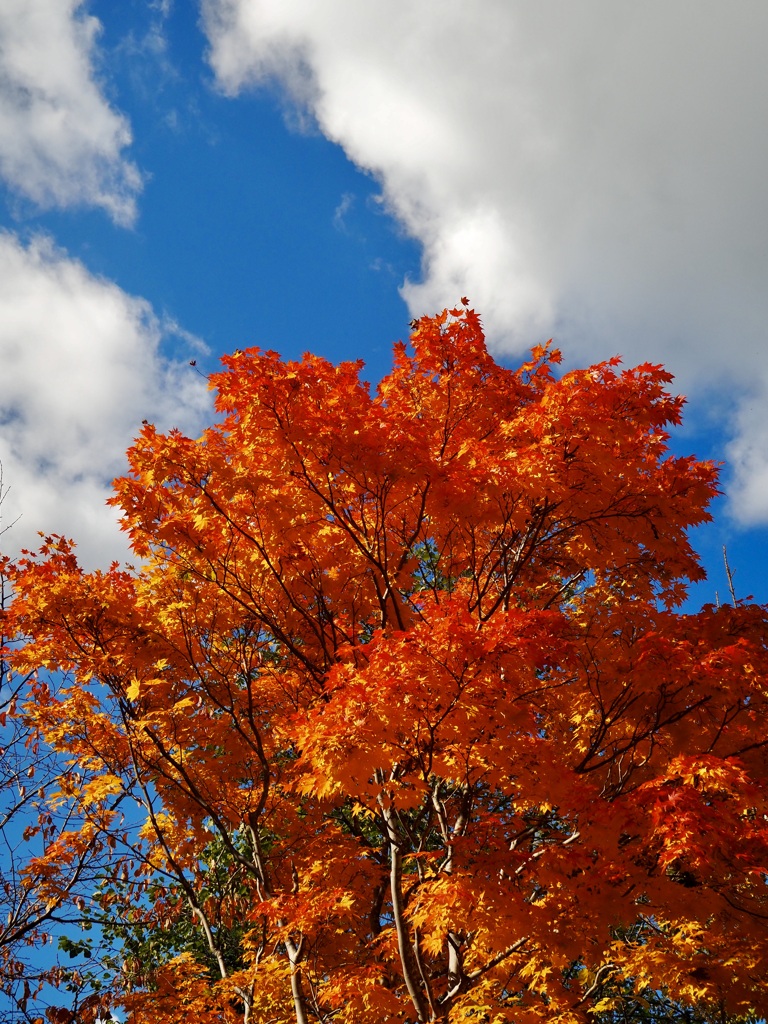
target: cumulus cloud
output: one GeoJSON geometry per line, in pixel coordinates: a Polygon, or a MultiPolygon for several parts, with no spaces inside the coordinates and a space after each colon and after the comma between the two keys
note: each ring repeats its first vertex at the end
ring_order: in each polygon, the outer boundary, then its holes
{"type": "Polygon", "coordinates": [[[84,11],[82,0],[4,0],[0,5],[0,176],[12,191],[45,208],[89,205],[104,208],[117,224],[129,224],[135,219],[135,198],[141,187],[141,174],[124,153],[132,140],[128,120],[109,105],[96,75],[96,41],[101,23],[84,11]]]}
{"type": "Polygon", "coordinates": [[[704,397],[720,406],[722,429],[733,432],[734,510],[747,521],[768,521],[768,444],[756,443],[748,403],[757,409],[768,390],[768,288],[768,154],[765,40],[768,35],[768,6],[761,0],[725,5],[716,0],[583,1],[484,0],[470,8],[456,0],[362,4],[355,1],[201,0],[211,62],[221,89],[231,95],[266,81],[279,81],[354,162],[378,176],[385,203],[424,250],[422,281],[404,283],[404,294],[414,315],[432,311],[467,293],[483,315],[495,350],[512,355],[553,334],[573,362],[622,354],[626,361],[664,361],[691,396],[693,417],[703,414],[704,397]]]}
{"type": "Polygon", "coordinates": [[[764,376],[752,385],[739,403],[735,417],[735,436],[726,449],[727,458],[734,468],[734,479],[731,491],[733,509],[738,518],[747,523],[761,523],[767,521],[766,505],[768,498],[768,381],[764,376]]]}
{"type": "Polygon", "coordinates": [[[210,417],[210,403],[204,380],[184,362],[166,360],[160,350],[165,331],[171,330],[196,351],[202,343],[158,318],[145,300],[128,295],[114,284],[91,275],[83,265],[55,248],[49,239],[39,236],[26,245],[10,233],[0,233],[0,362],[0,460],[8,496],[2,507],[4,523],[19,519],[3,538],[4,551],[38,546],[37,531],[74,536],[86,565],[104,565],[128,551],[117,529],[115,511],[105,506],[112,478],[125,470],[124,453],[145,418],[165,429],[175,426],[195,434],[210,417]]]}

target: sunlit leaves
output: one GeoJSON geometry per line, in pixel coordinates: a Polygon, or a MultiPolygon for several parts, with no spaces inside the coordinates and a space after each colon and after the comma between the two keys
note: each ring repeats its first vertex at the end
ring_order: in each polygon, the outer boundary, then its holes
{"type": "Polygon", "coordinates": [[[61,786],[88,819],[72,846],[97,833],[134,859],[131,880],[111,879],[109,914],[121,907],[136,927],[122,934],[126,948],[142,950],[159,933],[160,963],[130,968],[114,980],[135,1020],[410,1021],[583,1021],[590,1010],[606,1016],[647,990],[741,1014],[756,1005],[765,973],[766,851],[766,612],[749,605],[677,614],[689,581],[703,578],[686,531],[707,519],[718,476],[712,464],[668,456],[666,430],[679,422],[683,402],[667,393],[670,375],[652,364],[622,371],[617,360],[557,376],[558,352],[542,346],[516,371],[489,357],[476,313],[463,307],[416,323],[410,346],[396,345],[393,369],[374,392],[360,380],[361,363],[332,364],[308,354],[298,363],[255,349],[230,356],[212,381],[221,420],[196,440],[146,426],[129,453],[130,472],[115,483],[115,498],[140,563],[138,570],[83,574],[68,543],[53,538],[14,570],[13,627],[27,644],[14,658],[19,670],[66,669],[72,678],[60,693],[39,682],[26,720],[84,776],[61,786]],[[117,841],[112,804],[123,797],[136,813],[117,841]]]}

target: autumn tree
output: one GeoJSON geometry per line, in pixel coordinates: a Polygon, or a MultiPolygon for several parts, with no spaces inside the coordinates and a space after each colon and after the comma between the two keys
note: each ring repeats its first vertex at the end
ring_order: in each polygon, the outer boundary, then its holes
{"type": "Polygon", "coordinates": [[[310,355],[295,363],[256,349],[235,353],[211,380],[220,420],[196,440],[146,426],[129,453],[130,470],[114,490],[139,568],[84,573],[69,542],[54,537],[13,567],[12,628],[26,642],[10,656],[15,673],[40,672],[24,721],[74,766],[60,791],[78,804],[85,836],[111,836],[117,859],[94,895],[127,943],[114,988],[134,1022],[493,1022],[630,1020],[621,1007],[662,999],[718,1018],[766,1011],[768,892],[766,885],[766,609],[746,603],[680,614],[688,583],[704,577],[687,530],[707,520],[718,474],[712,463],[669,456],[667,429],[679,422],[683,401],[666,392],[671,378],[657,365],[621,370],[616,360],[557,376],[557,351],[539,347],[517,371],[498,366],[488,355],[478,317],[467,306],[416,322],[410,346],[396,345],[393,369],[372,394],[357,363],[332,364],[310,355]],[[118,822],[115,802],[126,796],[141,817],[135,829],[118,822]],[[70,683],[54,693],[45,672],[67,672],[70,683]]]}
{"type": "MultiPolygon", "coordinates": [[[[0,554],[0,1022],[14,1024],[39,1019],[42,1007],[49,1006],[62,982],[70,988],[69,1004],[81,1007],[80,995],[95,1012],[99,1002],[89,986],[80,991],[58,962],[54,935],[82,925],[86,903],[105,867],[101,843],[84,835],[78,800],[68,801],[61,798],[58,779],[67,766],[52,747],[47,746],[35,728],[27,723],[19,708],[30,696],[34,678],[33,670],[12,673],[9,662],[15,645],[22,639],[12,631],[9,635],[6,619],[12,595],[10,560],[0,554]]],[[[7,493],[0,463],[0,514],[7,493]]],[[[0,539],[15,525],[0,520],[0,539]]]]}

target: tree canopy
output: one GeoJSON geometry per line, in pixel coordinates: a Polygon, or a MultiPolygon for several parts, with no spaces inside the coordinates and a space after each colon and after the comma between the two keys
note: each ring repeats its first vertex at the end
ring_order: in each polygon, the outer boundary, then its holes
{"type": "Polygon", "coordinates": [[[558,351],[538,347],[518,370],[497,365],[487,352],[479,318],[464,302],[459,308],[416,322],[409,346],[397,344],[392,371],[373,392],[361,379],[362,362],[333,365],[310,354],[294,363],[255,348],[233,354],[211,380],[220,419],[196,440],[145,424],[114,493],[138,566],[85,573],[70,542],[53,536],[7,569],[14,590],[4,632],[22,642],[6,653],[16,674],[36,673],[22,721],[69,766],[58,777],[58,797],[78,810],[54,847],[58,864],[94,843],[111,856],[93,896],[124,953],[110,984],[133,1022],[500,1022],[649,1020],[664,1001],[724,1018],[765,1011],[768,836],[766,797],[766,608],[743,603],[681,614],[687,584],[705,576],[687,532],[707,520],[718,477],[714,464],[669,455],[667,429],[680,421],[683,400],[668,393],[671,376],[654,364],[621,370],[618,360],[557,375],[558,351]]]}

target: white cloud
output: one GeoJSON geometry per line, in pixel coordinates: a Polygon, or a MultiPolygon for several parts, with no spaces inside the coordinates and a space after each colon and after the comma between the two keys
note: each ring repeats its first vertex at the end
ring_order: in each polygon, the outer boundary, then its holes
{"type": "Polygon", "coordinates": [[[212,65],[221,88],[229,94],[277,78],[357,164],[377,174],[389,209],[424,247],[423,282],[405,284],[404,293],[415,315],[453,303],[465,293],[482,312],[496,351],[513,353],[553,334],[573,362],[621,353],[626,361],[663,360],[694,399],[690,410],[697,416],[696,396],[729,393],[736,413],[722,426],[736,431],[730,452],[736,466],[732,507],[745,520],[768,521],[768,446],[748,444],[746,402],[750,394],[768,393],[768,188],[768,86],[765,74],[768,7],[763,0],[724,4],[717,0],[645,1],[483,0],[470,6],[457,0],[393,0],[381,5],[353,1],[201,0],[212,65]]]}
{"type": "Polygon", "coordinates": [[[9,494],[2,511],[5,524],[22,517],[3,538],[4,550],[38,546],[37,530],[75,537],[86,565],[104,565],[126,553],[126,542],[118,534],[115,511],[105,506],[112,478],[126,470],[124,453],[145,418],[163,428],[174,426],[195,434],[212,414],[205,381],[185,363],[164,359],[159,348],[165,331],[177,334],[198,353],[202,342],[170,323],[161,323],[145,300],[127,295],[114,284],[91,275],[83,265],[55,248],[48,238],[38,237],[25,247],[13,234],[1,233],[0,242],[0,362],[0,460],[9,494]]]}
{"type": "Polygon", "coordinates": [[[344,234],[349,232],[346,221],[347,214],[351,211],[355,203],[355,198],[352,193],[344,192],[339,203],[334,211],[333,220],[333,224],[336,229],[344,234]]]}
{"type": "Polygon", "coordinates": [[[82,0],[4,0],[0,5],[0,175],[11,189],[42,207],[89,205],[104,208],[117,224],[130,224],[135,216],[135,198],[141,187],[141,177],[135,165],[123,155],[132,138],[127,119],[111,107],[100,86],[95,69],[96,40],[101,24],[83,10],[82,0]]]}
{"type": "Polygon", "coordinates": [[[734,476],[731,502],[734,514],[745,523],[767,522],[766,506],[768,499],[768,381],[764,375],[742,396],[735,418],[735,437],[727,446],[727,458],[734,468],[734,476]]]}

